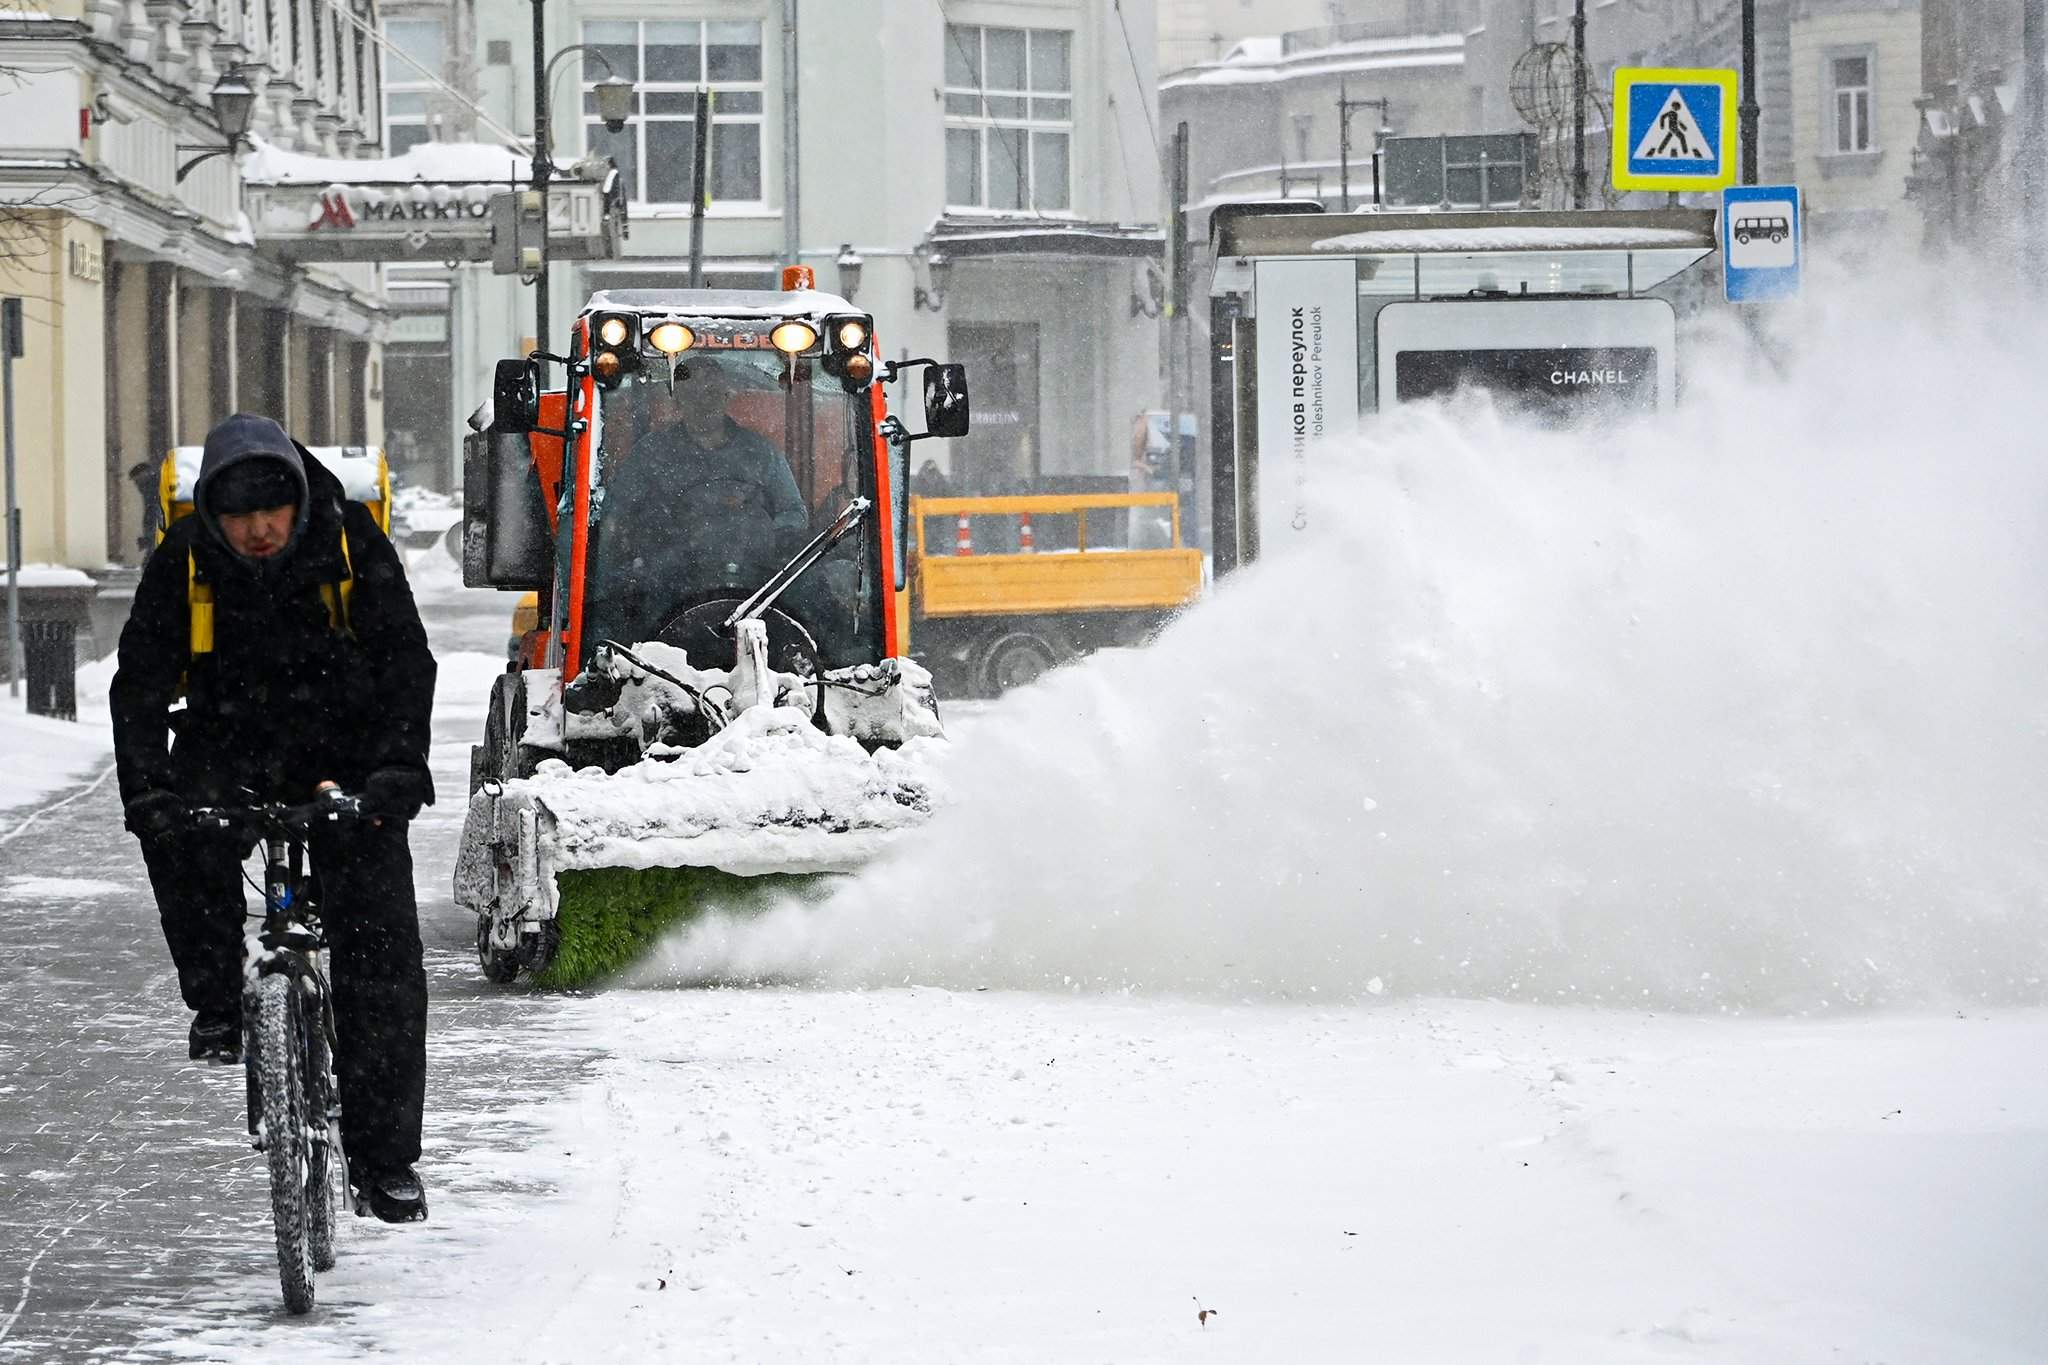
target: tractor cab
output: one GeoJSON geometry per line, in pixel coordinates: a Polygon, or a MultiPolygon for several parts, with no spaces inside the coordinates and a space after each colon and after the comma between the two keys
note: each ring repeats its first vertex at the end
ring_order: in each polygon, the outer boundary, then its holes
{"type": "MultiPolygon", "coordinates": [[[[465,578],[470,584],[536,592],[540,607],[517,661],[578,707],[578,691],[610,695],[588,672],[650,667],[650,645],[682,651],[690,669],[730,673],[742,666],[748,621],[758,621],[767,646],[760,666],[773,676],[815,677],[876,665],[904,654],[897,597],[904,587],[909,447],[916,440],[965,432],[969,404],[962,367],[926,360],[879,363],[872,316],[812,287],[807,269],[787,271],[782,291],[630,290],[595,293],[575,320],[564,354],[500,361],[491,405],[473,417],[465,470],[465,578]],[[927,429],[914,434],[887,413],[884,386],[908,367],[923,369],[927,429]],[[566,387],[544,391],[545,365],[565,367],[566,387]]],[[[608,749],[605,766],[632,755],[608,749]]]]}

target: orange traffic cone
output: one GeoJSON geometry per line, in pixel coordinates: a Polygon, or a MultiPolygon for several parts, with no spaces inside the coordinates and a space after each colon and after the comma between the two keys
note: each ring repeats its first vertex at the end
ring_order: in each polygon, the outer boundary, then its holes
{"type": "Polygon", "coordinates": [[[965,556],[974,554],[969,514],[961,514],[957,519],[955,552],[955,556],[965,556]]]}
{"type": "Polygon", "coordinates": [[[1018,553],[1035,553],[1035,545],[1032,518],[1030,513],[1020,513],[1018,540],[1018,553]]]}

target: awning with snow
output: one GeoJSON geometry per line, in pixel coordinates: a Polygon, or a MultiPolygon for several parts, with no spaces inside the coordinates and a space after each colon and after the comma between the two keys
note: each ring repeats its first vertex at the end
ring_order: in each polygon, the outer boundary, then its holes
{"type": "Polygon", "coordinates": [[[1427,297],[1491,292],[1537,294],[1584,293],[1633,294],[1659,286],[1716,250],[1716,215],[1712,209],[1652,209],[1648,210],[1304,213],[1245,213],[1217,219],[1212,231],[1217,267],[1211,293],[1226,294],[1244,289],[1244,262],[1251,259],[1351,257],[1358,262],[1360,295],[1427,297]]]}
{"type": "Polygon", "coordinates": [[[1059,220],[1003,220],[939,218],[928,234],[931,244],[954,259],[1000,257],[1074,259],[1160,259],[1165,253],[1165,232],[1158,226],[1059,220]]]}

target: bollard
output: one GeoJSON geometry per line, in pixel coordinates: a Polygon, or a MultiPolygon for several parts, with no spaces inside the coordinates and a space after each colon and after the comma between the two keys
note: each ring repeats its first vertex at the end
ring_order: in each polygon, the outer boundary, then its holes
{"type": "Polygon", "coordinates": [[[955,549],[955,556],[968,556],[974,553],[969,515],[963,513],[957,518],[955,549]]]}

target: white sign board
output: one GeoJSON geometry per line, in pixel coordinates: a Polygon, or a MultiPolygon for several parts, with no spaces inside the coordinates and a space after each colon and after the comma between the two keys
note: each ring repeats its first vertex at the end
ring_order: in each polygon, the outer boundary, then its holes
{"type": "Polygon", "coordinates": [[[1358,424],[1357,272],[1351,258],[1327,260],[1259,260],[1255,265],[1254,291],[1257,325],[1258,526],[1262,553],[1271,551],[1284,533],[1307,530],[1314,505],[1314,475],[1318,461],[1327,457],[1316,449],[1325,438],[1351,433],[1358,424]]]}
{"type": "Polygon", "coordinates": [[[1405,301],[1387,304],[1378,315],[1376,331],[1379,407],[1385,412],[1398,403],[1446,396],[1466,388],[1484,389],[1548,417],[1566,421],[1597,406],[1668,412],[1676,401],[1676,319],[1671,305],[1663,299],[1506,299],[1405,301]]]}
{"type": "MultiPolygon", "coordinates": [[[[492,254],[490,200],[517,188],[503,183],[459,182],[420,184],[278,184],[245,186],[245,207],[259,244],[266,254],[289,261],[488,261],[492,254]]],[[[604,259],[618,255],[624,215],[623,200],[607,197],[603,186],[590,182],[557,180],[548,195],[550,255],[563,260],[604,259]]]]}

